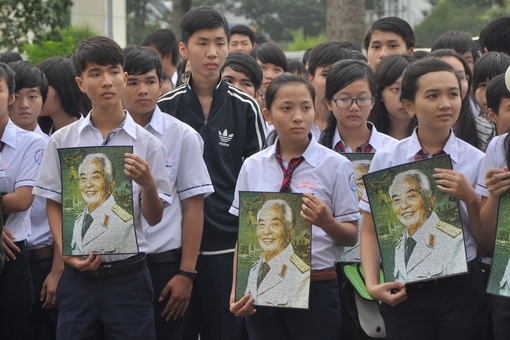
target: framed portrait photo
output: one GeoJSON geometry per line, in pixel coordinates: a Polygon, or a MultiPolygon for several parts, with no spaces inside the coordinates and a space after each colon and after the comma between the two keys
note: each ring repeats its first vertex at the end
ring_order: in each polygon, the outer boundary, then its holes
{"type": "MultiPolygon", "coordinates": [[[[365,188],[363,179],[363,175],[367,174],[370,166],[371,161],[375,153],[340,153],[344,156],[350,160],[353,166],[354,181],[356,185],[357,189],[358,201],[361,200],[365,192],[365,188]]],[[[339,257],[338,261],[344,263],[360,263],[361,261],[360,251],[359,244],[362,219],[358,220],[358,241],[354,246],[350,247],[344,247],[344,253],[339,257]]]]}
{"type": "Polygon", "coordinates": [[[445,155],[405,164],[370,173],[363,176],[379,244],[385,281],[415,282],[438,279],[444,277],[466,273],[467,265],[464,238],[458,200],[454,197],[439,190],[432,176],[435,168],[452,169],[450,155],[445,155]]]}
{"type": "Polygon", "coordinates": [[[58,150],[61,170],[62,190],[62,207],[63,211],[62,232],[63,255],[81,255],[86,256],[92,252],[98,254],[133,254],[138,253],[138,247],[133,216],[133,197],[132,180],[124,174],[124,163],[125,153],[132,153],[132,146],[102,146],[94,147],[63,148],[58,150]]]}
{"type": "Polygon", "coordinates": [[[497,220],[497,225],[494,252],[489,279],[487,287],[487,292],[491,294],[510,297],[510,216],[508,212],[510,208],[510,192],[507,191],[500,196],[497,220]]]}
{"type": "Polygon", "coordinates": [[[302,202],[302,194],[290,193],[239,192],[240,203],[239,224],[239,231],[236,274],[236,301],[249,293],[255,300],[254,305],[266,306],[307,309],[309,300],[311,249],[311,224],[300,218],[300,213],[302,202]]]}

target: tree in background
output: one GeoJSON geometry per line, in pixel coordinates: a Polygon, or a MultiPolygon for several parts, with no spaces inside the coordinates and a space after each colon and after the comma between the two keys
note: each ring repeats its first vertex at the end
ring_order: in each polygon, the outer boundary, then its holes
{"type": "Polygon", "coordinates": [[[477,36],[483,27],[491,20],[502,15],[508,15],[508,11],[510,7],[510,1],[506,0],[429,0],[433,7],[430,13],[426,13],[425,19],[418,25],[414,29],[416,37],[417,46],[421,46],[426,47],[431,46],[432,42],[441,34],[448,31],[462,31],[467,33],[472,36],[477,36]]]}
{"type": "Polygon", "coordinates": [[[183,12],[179,17],[179,10],[187,1],[191,7],[191,0],[173,0],[173,11],[164,5],[162,0],[126,0],[126,16],[127,44],[131,44],[140,45],[147,34],[157,29],[164,28],[169,28],[178,33],[179,31],[179,26],[175,31],[174,24],[180,25],[180,19],[185,12],[183,12]],[[179,18],[176,20],[176,15],[179,18]]]}
{"type": "MultiPolygon", "coordinates": [[[[220,3],[213,0],[193,0],[193,6],[206,5],[211,5],[221,11],[226,10],[230,11],[237,15],[247,18],[252,27],[261,32],[267,33],[271,39],[280,43],[289,42],[293,40],[293,32],[297,31],[302,32],[305,37],[315,37],[326,31],[326,6],[327,0],[280,0],[276,1],[272,0],[225,0],[220,3]]],[[[176,1],[184,1],[182,0],[173,0],[176,1]]]]}
{"type": "Polygon", "coordinates": [[[341,42],[346,41],[350,41],[362,46],[365,33],[364,21],[365,15],[365,0],[328,0],[327,7],[327,40],[341,42]]]}
{"type": "Polygon", "coordinates": [[[26,60],[35,65],[44,60],[50,57],[57,56],[65,57],[69,55],[79,41],[86,38],[97,34],[87,27],[71,27],[73,26],[63,29],[58,29],[54,32],[55,38],[51,40],[40,40],[33,44],[25,43],[22,48],[23,52],[26,56],[26,60]]]}
{"type": "Polygon", "coordinates": [[[34,41],[50,39],[56,35],[58,28],[64,28],[68,26],[70,22],[69,10],[72,4],[72,0],[26,0],[22,1],[12,0],[2,0],[0,8],[0,47],[10,50],[20,49],[25,43],[34,41]]]}

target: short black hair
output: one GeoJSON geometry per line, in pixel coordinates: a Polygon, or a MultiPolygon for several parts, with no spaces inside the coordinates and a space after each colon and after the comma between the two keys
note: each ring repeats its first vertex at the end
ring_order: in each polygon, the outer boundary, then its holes
{"type": "Polygon", "coordinates": [[[288,60],[289,68],[289,72],[292,73],[305,77],[306,77],[308,73],[305,66],[302,62],[301,60],[295,59],[290,59],[288,60]]]}
{"type": "Polygon", "coordinates": [[[229,67],[236,72],[240,72],[246,75],[250,80],[254,86],[255,90],[259,90],[261,86],[263,77],[263,73],[261,67],[257,63],[253,57],[245,53],[239,52],[233,52],[228,55],[222,68],[222,72],[226,67],[229,67]]]}
{"type": "Polygon", "coordinates": [[[9,95],[13,95],[15,91],[15,74],[14,72],[6,63],[0,62],[0,80],[5,80],[5,81],[8,86],[9,95]]]}
{"type": "Polygon", "coordinates": [[[452,49],[456,52],[462,55],[467,52],[471,52],[473,54],[473,58],[476,54],[476,44],[471,37],[467,33],[458,31],[450,31],[442,34],[437,37],[432,44],[431,51],[442,49],[452,49]]]}
{"type": "Polygon", "coordinates": [[[125,60],[125,67],[124,71],[131,75],[140,75],[145,74],[153,70],[156,70],[157,76],[160,81],[162,78],[162,64],[160,59],[157,53],[152,49],[148,47],[144,46],[130,45],[124,48],[125,60]]]}
{"type": "Polygon", "coordinates": [[[20,53],[11,51],[5,51],[7,52],[0,53],[0,62],[6,63],[7,64],[11,62],[22,60],[23,60],[22,55],[21,57],[20,53]]]}
{"type": "Polygon", "coordinates": [[[259,32],[254,32],[255,36],[255,44],[261,44],[269,41],[267,35],[263,33],[259,32]]]}
{"type": "Polygon", "coordinates": [[[77,44],[70,56],[76,76],[81,77],[82,73],[86,69],[88,64],[93,63],[102,66],[114,65],[124,68],[124,54],[120,46],[112,39],[102,36],[93,36],[82,40],[77,44]]]}
{"type": "Polygon", "coordinates": [[[15,92],[17,92],[24,88],[38,88],[41,95],[43,104],[45,103],[47,97],[48,91],[48,81],[44,73],[39,69],[27,61],[20,60],[13,62],[9,63],[9,67],[15,72],[15,92]]]}
{"type": "Polygon", "coordinates": [[[267,42],[256,46],[251,50],[249,54],[254,58],[259,60],[263,63],[269,63],[273,64],[282,68],[284,72],[288,72],[288,62],[284,52],[279,46],[271,42],[267,42]]]}
{"type": "Polygon", "coordinates": [[[501,99],[506,98],[510,98],[510,92],[507,87],[505,83],[505,74],[500,74],[492,79],[489,83],[487,87],[486,94],[487,108],[492,110],[496,115],[499,115],[499,106],[501,102],[501,99]]]}
{"type": "Polygon", "coordinates": [[[415,45],[415,37],[414,32],[412,28],[407,21],[397,17],[386,17],[378,20],[373,23],[371,27],[368,31],[364,39],[364,46],[366,50],[368,50],[373,32],[377,30],[385,32],[392,32],[398,35],[405,41],[407,49],[413,48],[415,45]]]}
{"type": "Polygon", "coordinates": [[[210,6],[202,6],[191,9],[183,17],[180,25],[181,33],[181,40],[186,46],[190,37],[197,31],[205,29],[210,29],[223,28],[227,37],[228,42],[230,39],[230,32],[227,20],[219,11],[210,6]]]}
{"type": "Polygon", "coordinates": [[[476,90],[480,84],[484,82],[489,81],[496,76],[500,74],[505,73],[507,69],[510,65],[510,56],[504,53],[495,51],[491,51],[483,55],[475,64],[473,72],[473,89],[476,90]]]}
{"type": "Polygon", "coordinates": [[[245,25],[243,25],[239,24],[241,25],[236,25],[231,28],[230,31],[230,36],[237,34],[247,36],[250,40],[253,46],[255,43],[255,35],[252,29],[245,25]]]}
{"type": "Polygon", "coordinates": [[[171,30],[167,29],[158,29],[148,34],[144,39],[142,45],[145,46],[154,46],[161,55],[165,57],[171,54],[172,63],[175,67],[179,59],[178,41],[175,35],[171,30]]]}
{"type": "Polygon", "coordinates": [[[510,16],[504,16],[491,21],[482,29],[479,35],[478,40],[479,46],[482,51],[486,49],[488,52],[492,51],[496,51],[503,52],[510,55],[510,16]]]}
{"type": "Polygon", "coordinates": [[[331,65],[340,60],[349,59],[356,59],[352,50],[344,47],[341,43],[337,42],[324,42],[314,47],[310,52],[308,58],[308,71],[310,75],[315,76],[315,73],[318,67],[323,67],[331,65]]]}

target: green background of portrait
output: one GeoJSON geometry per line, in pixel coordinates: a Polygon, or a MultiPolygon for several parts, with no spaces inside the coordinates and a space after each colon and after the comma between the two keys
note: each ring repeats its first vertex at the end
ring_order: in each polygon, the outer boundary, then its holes
{"type": "Polygon", "coordinates": [[[79,187],[79,177],[78,168],[87,154],[102,153],[106,155],[112,163],[115,170],[115,186],[113,192],[115,198],[116,204],[120,206],[133,216],[132,180],[124,174],[124,165],[125,153],[133,153],[133,146],[101,146],[99,147],[83,147],[58,149],[61,169],[62,189],[62,208],[63,212],[62,229],[63,255],[72,255],[72,249],[71,244],[73,233],[74,223],[79,216],[83,211],[86,205],[81,195],[79,187]]]}
{"type": "MultiPolygon", "coordinates": [[[[433,183],[436,181],[432,178],[435,168],[452,169],[451,160],[449,155],[444,155],[393,167],[370,173],[364,176],[365,187],[369,200],[380,249],[385,282],[391,282],[395,281],[393,273],[394,269],[395,255],[395,248],[404,231],[404,227],[398,220],[393,211],[390,197],[388,191],[395,176],[402,172],[413,169],[419,170],[431,178],[433,183]]],[[[440,220],[462,229],[458,200],[454,197],[444,193],[434,186],[436,199],[434,209],[440,220]]]]}
{"type": "Polygon", "coordinates": [[[490,275],[487,288],[488,293],[499,295],[500,283],[505,271],[510,255],[510,214],[508,213],[510,210],[510,192],[506,191],[500,198],[497,221],[497,226],[493,258],[490,275]]]}
{"type": "Polygon", "coordinates": [[[307,222],[300,217],[300,213],[303,194],[289,193],[239,192],[240,197],[238,246],[237,263],[236,290],[236,301],[243,297],[245,293],[249,274],[251,268],[259,259],[262,253],[256,233],[257,223],[257,213],[266,201],[273,199],[283,199],[292,207],[296,222],[294,234],[291,242],[295,253],[306,263],[310,266],[311,262],[311,224],[307,222]]]}

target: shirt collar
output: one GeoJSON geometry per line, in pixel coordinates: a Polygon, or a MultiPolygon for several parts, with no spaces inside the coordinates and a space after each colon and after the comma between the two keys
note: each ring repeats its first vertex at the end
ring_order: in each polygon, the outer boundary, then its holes
{"type": "MultiPolygon", "coordinates": [[[[302,155],[307,163],[309,163],[312,167],[316,167],[317,163],[318,155],[317,149],[319,148],[319,144],[313,136],[310,136],[310,142],[304,153],[302,155]]],[[[276,138],[275,142],[269,147],[271,151],[267,156],[270,157],[275,157],[276,159],[275,153],[276,155],[276,146],[278,142],[278,138],[276,138]]]]}
{"type": "Polygon", "coordinates": [[[156,105],[153,113],[151,119],[147,125],[146,128],[150,127],[151,128],[157,133],[160,135],[163,135],[164,124],[163,119],[163,114],[159,107],[156,105]]]}
{"type": "MultiPolygon", "coordinates": [[[[220,71],[219,79],[217,84],[214,89],[216,91],[220,86],[223,82],[223,77],[221,72],[220,71]]],[[[192,81],[192,72],[188,81],[186,84],[186,87],[188,91],[193,90],[191,85],[192,81]]]]}
{"type": "Polygon", "coordinates": [[[9,118],[4,130],[3,134],[1,138],[1,141],[7,145],[8,145],[13,148],[16,148],[17,144],[16,131],[16,127],[14,123],[12,122],[10,118],[9,118]]]}
{"type": "MultiPolygon", "coordinates": [[[[371,133],[368,140],[368,144],[371,145],[374,150],[375,151],[381,149],[383,146],[383,144],[380,136],[374,125],[370,122],[367,121],[366,123],[368,127],[371,131],[371,133]]],[[[332,144],[333,148],[340,140],[345,145],[347,144],[342,140],[338,130],[339,129],[335,128],[335,132],[333,138],[332,144]]],[[[351,151],[355,153],[355,149],[351,151]]],[[[359,145],[355,147],[357,148],[359,145]]]]}
{"type": "MultiPolygon", "coordinates": [[[[446,143],[443,148],[446,154],[449,154],[452,162],[457,163],[459,156],[459,143],[457,139],[454,134],[453,130],[450,129],[450,135],[446,143]]],[[[418,127],[414,129],[413,134],[409,137],[409,141],[407,149],[407,155],[406,155],[408,159],[414,159],[415,155],[422,149],[420,142],[417,135],[417,131],[418,127]]]]}
{"type": "MultiPolygon", "coordinates": [[[[136,140],[136,124],[132,118],[126,110],[122,110],[126,114],[123,123],[119,128],[123,129],[129,136],[136,140]]],[[[78,130],[79,135],[80,134],[87,128],[95,128],[92,123],[91,120],[91,116],[92,110],[91,110],[86,117],[81,120],[78,130]]]]}

